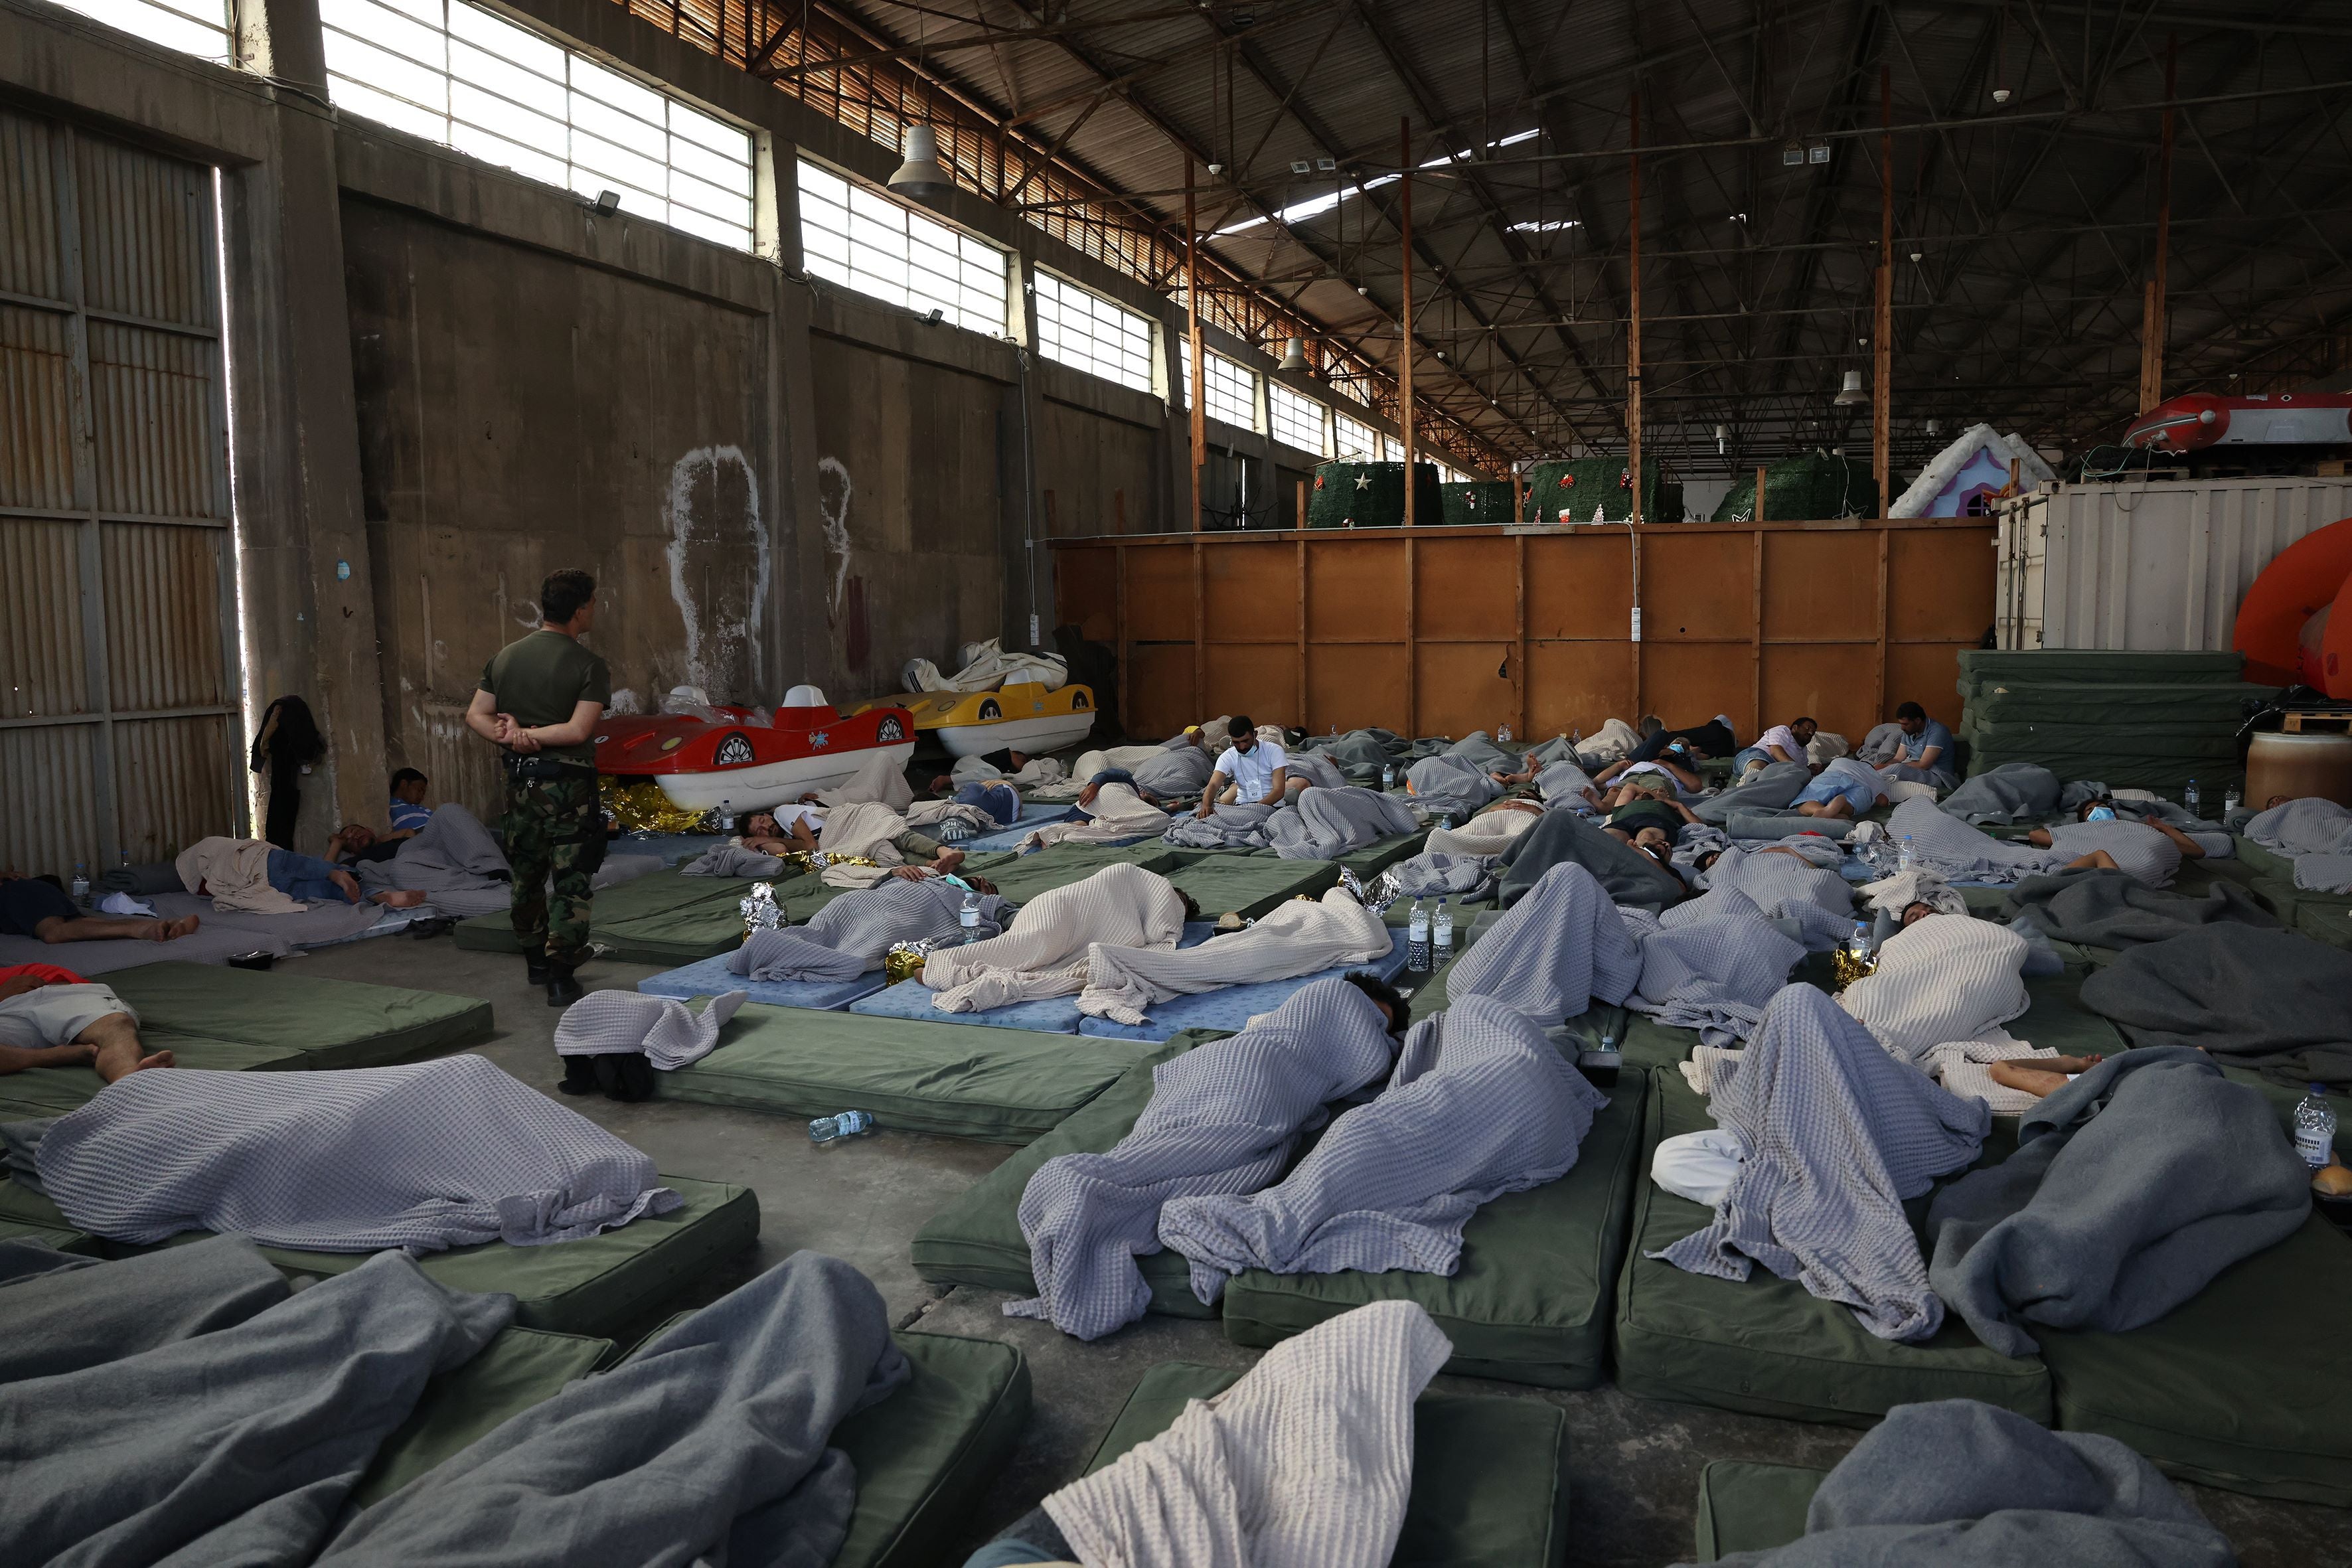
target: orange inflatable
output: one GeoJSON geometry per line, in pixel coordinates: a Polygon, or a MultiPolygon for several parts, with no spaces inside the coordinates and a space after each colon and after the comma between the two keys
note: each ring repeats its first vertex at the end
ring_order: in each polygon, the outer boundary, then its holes
{"type": "Polygon", "coordinates": [[[2326,691],[2332,698],[2352,700],[2352,518],[2322,528],[2287,547],[2263,571],[2243,599],[2233,628],[2232,646],[2245,657],[2247,680],[2279,685],[2304,683],[2326,691]],[[2308,638],[2305,630],[2322,615],[2324,619],[2308,638]]]}

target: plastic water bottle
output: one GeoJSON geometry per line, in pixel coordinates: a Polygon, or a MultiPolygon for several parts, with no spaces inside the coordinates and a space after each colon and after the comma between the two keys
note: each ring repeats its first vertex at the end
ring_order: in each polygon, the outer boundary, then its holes
{"type": "Polygon", "coordinates": [[[968,944],[978,942],[981,910],[980,897],[976,891],[967,889],[959,913],[959,921],[963,943],[968,944]]]}
{"type": "Polygon", "coordinates": [[[2223,815],[2225,819],[2239,809],[2242,803],[2242,797],[2238,789],[2233,786],[2225,792],[2223,815]]]}
{"type": "Polygon", "coordinates": [[[1441,815],[1439,827],[1444,830],[1451,830],[1454,825],[1451,812],[1447,812],[1441,815]]]}
{"type": "Polygon", "coordinates": [[[2307,1096],[2296,1106],[2294,1117],[2295,1151],[2308,1167],[2318,1171],[2333,1160],[2336,1117],[2326,1102],[2324,1084],[2311,1083],[2307,1096]]]}
{"type": "Polygon", "coordinates": [[[1384,792],[1392,792],[1396,785],[1397,773],[1394,763],[1389,763],[1384,765],[1381,776],[1381,787],[1384,792]]]}
{"type": "Polygon", "coordinates": [[[2187,783],[2182,795],[2182,803],[2192,816],[2200,816],[2200,793],[2196,780],[2192,777],[2187,783]]]}
{"type": "Polygon", "coordinates": [[[1503,723],[1499,728],[1496,737],[1497,744],[1508,746],[1514,738],[1509,723],[1503,723]]]}
{"type": "Polygon", "coordinates": [[[1873,928],[1869,921],[1856,920],[1848,943],[1849,951],[1855,959],[1866,960],[1871,956],[1873,943],[1873,928]]]}
{"type": "Polygon", "coordinates": [[[89,904],[90,886],[85,863],[77,862],[70,886],[71,900],[77,906],[87,908],[89,904]]]}
{"type": "Polygon", "coordinates": [[[1427,973],[1430,969],[1430,921],[1424,903],[1417,897],[1410,911],[1409,923],[1408,969],[1416,973],[1427,973]]]}
{"type": "Polygon", "coordinates": [[[830,1116],[814,1119],[809,1124],[809,1131],[813,1143],[821,1145],[838,1140],[868,1134],[875,1130],[875,1121],[870,1113],[853,1110],[830,1116]]]}
{"type": "Polygon", "coordinates": [[[1453,957],[1454,944],[1454,917],[1448,896],[1441,899],[1433,926],[1433,967],[1442,967],[1453,957]]]}
{"type": "Polygon", "coordinates": [[[1901,871],[1909,871],[1916,868],[1918,862],[1916,850],[1912,836],[1905,835],[1901,840],[1898,850],[1897,869],[1901,871]]]}

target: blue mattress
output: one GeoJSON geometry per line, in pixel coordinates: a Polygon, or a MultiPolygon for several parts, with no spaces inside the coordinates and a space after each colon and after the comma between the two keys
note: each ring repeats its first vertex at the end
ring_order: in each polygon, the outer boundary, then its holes
{"type": "Polygon", "coordinates": [[[1370,963],[1349,964],[1291,979],[1226,987],[1216,991],[1180,997],[1150,1007],[1146,1023],[1133,1026],[1098,1017],[1081,1016],[1076,1032],[1088,1037],[1160,1043],[1188,1028],[1240,1032],[1251,1016],[1274,1010],[1303,986],[1319,980],[1343,977],[1349,973],[1370,971],[1392,983],[1403,972],[1408,956],[1407,944],[1401,935],[1393,939],[1388,955],[1370,963]]]}
{"type": "MultiPolygon", "coordinates": [[[[1081,1017],[1075,996],[1052,998],[975,1012],[950,1013],[931,1005],[935,994],[919,979],[910,979],[867,994],[849,1005],[848,1011],[867,1016],[1061,1034],[1077,1034],[1081,1017]]],[[[1213,922],[1187,922],[1178,942],[1180,948],[1197,946],[1216,933],[1213,922]]]]}
{"type": "Polygon", "coordinates": [[[718,995],[736,989],[746,992],[751,1001],[763,1005],[818,1010],[838,1010],[885,987],[884,973],[877,969],[852,980],[825,982],[759,982],[733,973],[727,968],[730,955],[720,954],[647,977],[636,984],[639,993],[682,999],[718,995]]]}
{"type": "Polygon", "coordinates": [[[609,842],[608,855],[650,855],[659,857],[666,865],[674,867],[687,860],[698,858],[711,848],[729,841],[728,836],[713,834],[625,834],[609,842]]]}

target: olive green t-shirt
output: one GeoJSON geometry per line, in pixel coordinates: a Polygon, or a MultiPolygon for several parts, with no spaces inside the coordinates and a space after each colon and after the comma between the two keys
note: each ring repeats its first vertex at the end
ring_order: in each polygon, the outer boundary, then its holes
{"type": "MultiPolygon", "coordinates": [[[[479,689],[493,695],[499,711],[509,713],[525,728],[568,722],[581,700],[610,705],[611,683],[606,662],[564,634],[543,628],[503,647],[485,667],[479,689]]],[[[572,747],[543,747],[540,754],[593,763],[593,738],[572,747]]]]}

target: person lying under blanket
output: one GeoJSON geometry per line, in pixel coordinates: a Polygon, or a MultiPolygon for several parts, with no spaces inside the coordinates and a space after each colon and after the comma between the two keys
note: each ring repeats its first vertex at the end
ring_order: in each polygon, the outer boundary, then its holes
{"type": "MultiPolygon", "coordinates": [[[[803,805],[777,812],[754,812],[743,818],[740,844],[743,848],[762,854],[818,853],[823,850],[823,835],[827,813],[822,808],[803,805]]],[[[909,880],[953,873],[967,857],[963,850],[950,847],[911,827],[890,838],[890,847],[911,861],[889,868],[889,876],[909,880]]]]}
{"type": "Polygon", "coordinates": [[[1604,802],[1591,777],[1571,760],[1546,762],[1531,752],[1524,755],[1521,772],[1495,772],[1489,775],[1507,789],[1534,784],[1547,806],[1569,805],[1578,809],[1600,809],[1604,802]]]}
{"type": "Polygon", "coordinates": [[[182,852],[173,864],[187,891],[212,897],[218,907],[265,914],[295,913],[310,902],[377,903],[389,908],[411,908],[425,901],[423,891],[387,889],[365,893],[352,871],[317,858],[278,847],[264,841],[217,837],[205,838],[182,852]]]}
{"type": "Polygon", "coordinates": [[[173,1067],[175,1058],[170,1050],[146,1053],[140,1037],[137,1013],[108,986],[51,964],[31,963],[0,968],[0,1074],[47,1068],[89,1065],[104,1082],[111,1083],[136,1070],[173,1067]]]}
{"type": "Polygon", "coordinates": [[[192,914],[173,920],[85,914],[53,879],[0,872],[0,935],[35,938],[50,944],[86,941],[140,940],[164,942],[189,935],[200,928],[199,918],[192,914]]]}
{"type": "Polygon", "coordinates": [[[2120,870],[2157,888],[2171,886],[2182,860],[2204,858],[2204,848],[2196,839],[2153,814],[2136,822],[2120,818],[2111,799],[2101,797],[2083,802],[2076,809],[2077,823],[2031,830],[2027,840],[2038,847],[2053,848],[2076,857],[2064,864],[2063,869],[2105,868],[2120,870]]]}
{"type": "Polygon", "coordinates": [[[1607,820],[1604,830],[1655,857],[1657,845],[1664,845],[1669,860],[1673,845],[1684,824],[1699,822],[1697,816],[1676,798],[1672,786],[1652,775],[1638,775],[1606,797],[1607,820]]]}
{"type": "Polygon", "coordinates": [[[1848,758],[1832,760],[1796,796],[1792,807],[1801,815],[1831,818],[1859,818],[1887,796],[1887,775],[1848,758]]]}
{"type": "Polygon", "coordinates": [[[1706,787],[1697,766],[1705,753],[1677,747],[1665,750],[1654,758],[1613,763],[1593,777],[1597,787],[1604,788],[1647,774],[1671,779],[1682,795],[1696,796],[1706,787]]]}
{"type": "Polygon", "coordinates": [[[1197,903],[1165,877],[1127,862],[1106,867],[1077,882],[1046,891],[1024,904],[1002,936],[930,954],[919,977],[933,993],[932,1005],[942,1012],[985,1011],[1026,1001],[1077,994],[1087,986],[1089,949],[1097,944],[1173,950],[1185,923],[1202,919],[1197,903]]]}
{"type": "Polygon", "coordinates": [[[999,935],[1012,920],[1012,910],[988,879],[977,875],[884,879],[869,889],[844,891],[798,928],[756,930],[727,959],[730,972],[760,982],[846,980],[883,967],[890,949],[900,943],[950,941],[961,933],[960,917],[967,892],[980,897],[975,940],[986,941],[999,935]]]}

